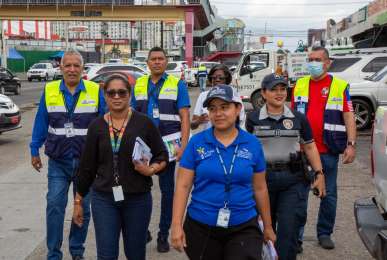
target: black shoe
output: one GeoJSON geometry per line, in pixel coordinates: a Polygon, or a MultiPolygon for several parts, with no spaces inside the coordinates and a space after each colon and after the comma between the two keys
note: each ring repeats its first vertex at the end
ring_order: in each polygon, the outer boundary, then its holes
{"type": "Polygon", "coordinates": [[[297,254],[301,254],[303,251],[303,245],[302,247],[303,243],[302,241],[297,241],[297,249],[296,250],[297,254]]]}
{"type": "Polygon", "coordinates": [[[169,252],[170,248],[169,244],[168,239],[160,237],[157,240],[157,251],[161,253],[164,253],[169,252]]]}
{"type": "Polygon", "coordinates": [[[147,232],[146,243],[148,243],[152,241],[152,237],[150,232],[148,229],[147,232]]]}
{"type": "Polygon", "coordinates": [[[83,260],[86,259],[82,256],[73,256],[72,259],[75,260],[83,260]]]}
{"type": "Polygon", "coordinates": [[[335,248],[334,242],[331,240],[330,236],[321,236],[317,239],[319,240],[319,244],[322,248],[330,250],[335,248]]]}

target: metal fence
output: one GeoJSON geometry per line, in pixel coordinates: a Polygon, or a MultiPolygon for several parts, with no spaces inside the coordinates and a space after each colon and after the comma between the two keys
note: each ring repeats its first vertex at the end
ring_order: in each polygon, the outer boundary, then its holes
{"type": "Polygon", "coordinates": [[[196,4],[200,4],[202,0],[0,0],[0,5],[60,5],[58,6],[65,5],[122,5],[120,6],[129,5],[177,5],[196,4]]]}

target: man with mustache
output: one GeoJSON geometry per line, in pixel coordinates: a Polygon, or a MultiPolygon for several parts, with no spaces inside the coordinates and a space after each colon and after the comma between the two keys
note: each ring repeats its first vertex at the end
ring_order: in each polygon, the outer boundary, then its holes
{"type": "MultiPolygon", "coordinates": [[[[106,106],[102,91],[96,83],[80,79],[84,68],[83,59],[79,52],[72,50],[64,52],[61,62],[61,70],[63,74],[63,80],[53,81],[46,84],[35,119],[30,147],[31,151],[31,164],[39,173],[43,166],[39,153],[40,147],[45,143],[45,154],[49,157],[48,164],[48,185],[46,214],[47,236],[47,259],[54,260],[63,258],[61,247],[63,240],[63,231],[65,212],[67,202],[69,186],[73,181],[73,192],[75,196],[74,181],[78,167],[79,161],[84,145],[89,124],[99,115],[104,115],[106,106]]],[[[83,226],[79,227],[72,222],[69,237],[69,250],[74,260],[84,259],[83,254],[85,249],[83,245],[86,239],[90,214],[90,206],[89,195],[81,200],[75,200],[73,204],[79,204],[83,206],[84,215],[83,226]]]]}

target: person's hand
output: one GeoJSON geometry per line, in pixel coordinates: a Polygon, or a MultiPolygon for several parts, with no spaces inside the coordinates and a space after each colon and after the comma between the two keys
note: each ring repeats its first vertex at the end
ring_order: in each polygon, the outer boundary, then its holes
{"type": "Polygon", "coordinates": [[[32,156],[31,159],[31,163],[35,170],[39,172],[40,172],[41,167],[42,169],[42,164],[41,160],[39,156],[32,156]]]}
{"type": "Polygon", "coordinates": [[[205,114],[200,115],[198,119],[199,124],[201,124],[209,122],[209,118],[207,113],[203,113],[205,114]]]}
{"type": "Polygon", "coordinates": [[[266,227],[264,228],[263,237],[265,242],[272,241],[273,245],[275,243],[276,239],[276,234],[274,232],[272,227],[270,226],[271,227],[266,227]]]}
{"type": "Polygon", "coordinates": [[[356,151],[354,146],[350,145],[345,149],[342,160],[343,165],[344,164],[348,164],[353,162],[355,158],[356,151]]]}
{"type": "Polygon", "coordinates": [[[324,175],[320,174],[318,174],[317,177],[313,183],[311,187],[313,188],[311,189],[317,188],[317,189],[319,192],[318,197],[321,198],[325,197],[326,195],[325,177],[324,175]]]}
{"type": "Polygon", "coordinates": [[[176,249],[177,251],[182,252],[184,251],[184,247],[186,247],[186,240],[184,231],[181,225],[172,225],[171,234],[171,241],[172,247],[176,249]]]}
{"type": "Polygon", "coordinates": [[[134,160],[132,161],[135,167],[135,170],[141,174],[145,176],[152,176],[155,172],[154,167],[152,167],[148,166],[148,161],[140,161],[134,160]]]}
{"type": "Polygon", "coordinates": [[[82,227],[83,223],[83,209],[82,204],[77,204],[79,203],[75,204],[74,203],[73,216],[73,221],[77,226],[82,227]]]}

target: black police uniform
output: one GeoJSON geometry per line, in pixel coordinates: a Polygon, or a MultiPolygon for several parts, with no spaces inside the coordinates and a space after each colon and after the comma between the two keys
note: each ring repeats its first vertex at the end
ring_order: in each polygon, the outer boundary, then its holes
{"type": "Polygon", "coordinates": [[[288,107],[284,106],[284,113],[276,118],[268,114],[265,104],[261,109],[248,114],[246,122],[246,130],[258,137],[263,146],[267,167],[267,183],[269,192],[273,227],[277,235],[277,241],[275,245],[280,259],[285,259],[287,260],[296,259],[296,254],[298,235],[300,226],[306,221],[306,214],[305,207],[308,185],[304,177],[304,170],[300,154],[300,145],[313,142],[313,137],[311,129],[304,115],[296,111],[291,111],[288,107]]]}

